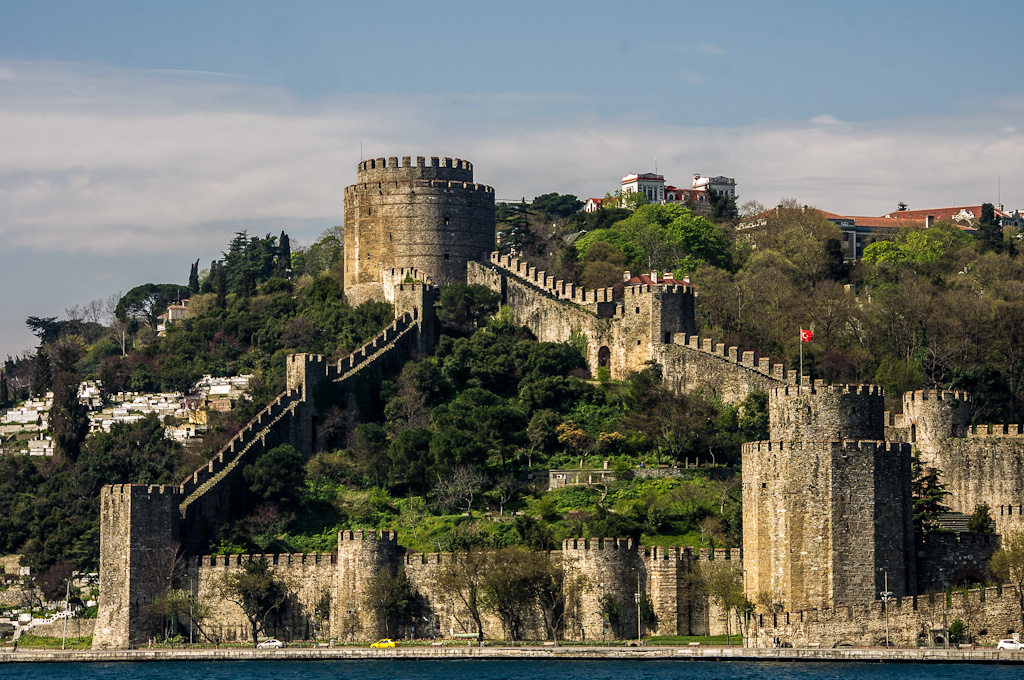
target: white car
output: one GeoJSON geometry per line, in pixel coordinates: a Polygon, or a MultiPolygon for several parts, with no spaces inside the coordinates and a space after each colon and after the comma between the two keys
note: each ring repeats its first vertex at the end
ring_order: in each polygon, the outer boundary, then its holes
{"type": "Polygon", "coordinates": [[[1020,650],[1024,649],[1024,643],[1018,640],[1012,639],[1003,639],[998,642],[997,646],[997,650],[1020,650]]]}
{"type": "Polygon", "coordinates": [[[277,649],[287,647],[286,643],[277,639],[272,638],[263,641],[257,644],[257,649],[277,649]]]}

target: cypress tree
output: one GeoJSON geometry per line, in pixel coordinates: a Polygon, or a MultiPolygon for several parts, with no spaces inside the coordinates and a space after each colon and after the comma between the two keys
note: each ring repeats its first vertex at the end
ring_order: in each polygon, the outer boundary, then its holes
{"type": "Polygon", "coordinates": [[[226,287],[226,274],[224,265],[218,263],[216,267],[216,274],[211,276],[215,278],[216,296],[216,307],[223,309],[226,305],[226,296],[227,292],[226,287]]]}
{"type": "Polygon", "coordinates": [[[192,293],[199,293],[199,286],[198,269],[199,259],[191,265],[189,278],[188,281],[188,287],[192,293]]]}
{"type": "Polygon", "coordinates": [[[290,278],[291,261],[290,242],[288,235],[282,230],[279,240],[277,260],[275,275],[281,278],[290,278]]]}

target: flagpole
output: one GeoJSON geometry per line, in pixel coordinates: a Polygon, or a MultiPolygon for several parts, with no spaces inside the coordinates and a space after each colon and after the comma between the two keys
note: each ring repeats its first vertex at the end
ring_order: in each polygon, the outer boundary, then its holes
{"type": "Polygon", "coordinates": [[[798,386],[802,388],[803,362],[803,352],[802,350],[804,342],[803,337],[803,330],[801,326],[799,334],[800,356],[800,366],[798,380],[798,386]]]}

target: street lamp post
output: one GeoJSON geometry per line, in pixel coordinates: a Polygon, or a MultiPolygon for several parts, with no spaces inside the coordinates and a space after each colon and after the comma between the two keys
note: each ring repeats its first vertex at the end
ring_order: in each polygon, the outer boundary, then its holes
{"type": "Polygon", "coordinates": [[[881,569],[884,575],[884,587],[883,591],[880,595],[883,603],[883,608],[885,616],[886,649],[890,646],[889,637],[889,628],[888,605],[889,601],[892,599],[893,593],[888,590],[887,579],[887,571],[883,566],[881,569]]]}

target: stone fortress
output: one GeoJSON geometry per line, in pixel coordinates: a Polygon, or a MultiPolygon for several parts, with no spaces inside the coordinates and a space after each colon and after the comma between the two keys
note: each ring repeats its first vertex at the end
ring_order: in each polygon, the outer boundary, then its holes
{"type": "MultiPolygon", "coordinates": [[[[691,585],[694,564],[721,559],[741,570],[748,599],[766,595],[776,606],[749,619],[748,636],[757,642],[877,643],[883,613],[879,597],[886,587],[896,600],[887,605],[906,644],[932,639],[940,612],[982,619],[989,640],[1019,627],[1008,587],[988,594],[981,603],[957,594],[948,609],[926,594],[968,578],[981,579],[997,542],[963,534],[914,535],[910,494],[911,456],[916,449],[925,463],[942,470],[952,508],[966,514],[983,501],[992,507],[998,532],[1019,528],[1024,500],[1024,429],[1017,425],[972,426],[968,394],[925,390],[904,395],[902,414],[884,413],[882,389],[874,386],[808,384],[783,365],[697,335],[693,286],[653,284],[585,291],[517,259],[490,252],[494,243],[494,189],[474,182],[471,163],[457,159],[394,157],[360,162],[355,185],[345,188],[345,284],[349,300],[386,299],[395,305],[396,322],[354,354],[335,364],[317,355],[292,355],[288,360],[286,389],[213,459],[176,486],[114,485],[101,490],[100,605],[93,647],[122,648],[138,645],[150,637],[145,608],[165,583],[165,567],[179,550],[184,556],[187,575],[178,581],[215,607],[212,626],[228,639],[245,637],[249,626],[240,609],[217,594],[217,580],[252,557],[199,555],[222,523],[235,517],[245,495],[241,469],[273,446],[289,441],[307,456],[326,445],[317,425],[326,408],[337,404],[353,412],[374,408],[365,395],[410,356],[430,352],[436,339],[434,282],[469,281],[497,290],[516,318],[542,341],[583,340],[589,369],[621,378],[653,361],[661,366],[666,384],[685,393],[701,389],[734,403],[757,389],[769,393],[770,440],[743,445],[743,551],[646,548],[624,538],[569,539],[554,556],[589,581],[578,616],[562,632],[569,639],[597,640],[607,635],[598,598],[610,594],[621,614],[614,635],[628,637],[636,632],[635,590],[641,588],[652,605],[656,619],[645,632],[660,634],[723,634],[726,615],[691,585]]],[[[367,639],[377,624],[362,606],[367,580],[382,569],[402,569],[429,610],[432,632],[467,631],[467,612],[434,587],[433,575],[452,555],[409,553],[393,533],[341,530],[333,554],[266,556],[290,591],[289,603],[268,632],[286,638],[309,638],[318,601],[331,596],[326,636],[344,640],[367,639]]],[[[526,637],[544,637],[539,614],[526,622],[526,637]]],[[[484,619],[485,635],[500,634],[498,621],[484,619]]]]}

